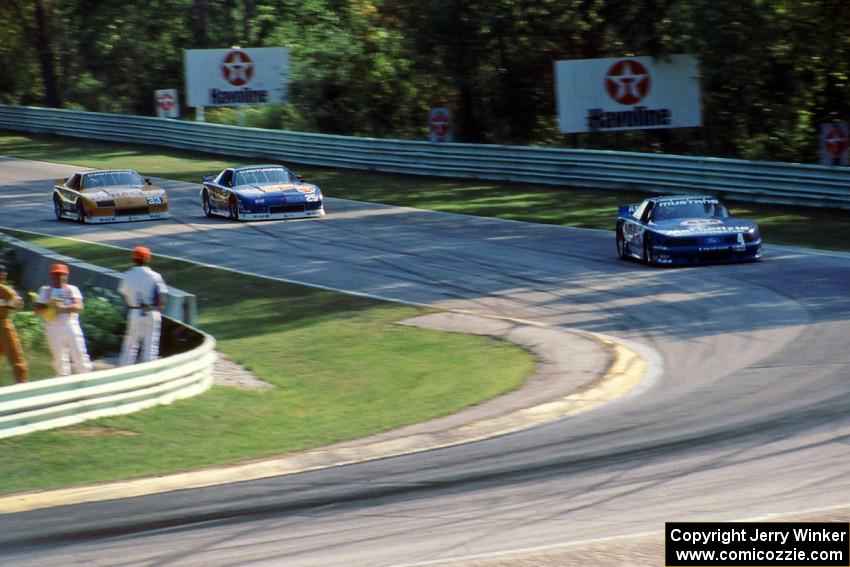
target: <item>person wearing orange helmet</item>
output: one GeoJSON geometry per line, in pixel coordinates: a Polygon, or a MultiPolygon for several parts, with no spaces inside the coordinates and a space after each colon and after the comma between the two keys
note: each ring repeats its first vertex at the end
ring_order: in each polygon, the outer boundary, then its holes
{"type": "Polygon", "coordinates": [[[24,358],[20,342],[11,317],[11,311],[20,308],[23,304],[22,299],[12,287],[6,284],[7,272],[5,266],[0,263],[0,353],[5,355],[12,367],[16,381],[19,383],[28,382],[28,367],[24,358]]]}
{"type": "Polygon", "coordinates": [[[167,288],[161,275],[149,268],[151,253],[149,247],[137,246],[131,251],[131,256],[136,266],[124,273],[118,291],[124,297],[129,309],[126,330],[118,365],[124,366],[135,363],[138,358],[141,363],[157,359],[159,352],[159,345],[161,325],[161,312],[164,308],[167,294],[167,288]]]}
{"type": "Polygon", "coordinates": [[[34,302],[35,312],[46,320],[45,331],[49,347],[53,356],[53,367],[58,376],[70,375],[72,366],[76,373],[90,372],[93,367],[86,348],[84,336],[79,321],[79,314],[84,308],[82,294],[78,288],[67,283],[70,271],[66,264],[56,263],[49,268],[51,283],[41,287],[34,302]]]}

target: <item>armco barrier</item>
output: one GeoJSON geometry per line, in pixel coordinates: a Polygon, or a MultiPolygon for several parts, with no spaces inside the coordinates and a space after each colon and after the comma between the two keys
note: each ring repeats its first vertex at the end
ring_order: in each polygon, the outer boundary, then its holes
{"type": "MultiPolygon", "coordinates": [[[[729,199],[850,209],[850,170],[841,167],[622,152],[465,144],[435,144],[424,142],[313,134],[239,127],[160,118],[0,105],[0,128],[4,129],[189,149],[275,161],[290,161],[303,164],[421,175],[438,176],[665,193],[713,193],[729,199]]],[[[326,193],[332,197],[334,188],[328,186],[326,193]]]]}
{"type": "MultiPolygon", "coordinates": [[[[52,378],[29,383],[0,387],[0,438],[71,425],[92,419],[129,413],[200,394],[212,386],[212,371],[216,358],[214,338],[180,321],[195,320],[195,296],[170,286],[168,303],[176,318],[167,317],[163,319],[160,350],[163,358],[150,362],[58,378],[52,378]]],[[[1,234],[0,243],[15,250],[11,268],[20,270],[23,289],[35,289],[46,281],[47,265],[59,261],[70,264],[72,275],[79,284],[90,283],[116,291],[120,276],[118,272],[82,262],[1,234]]]]}
{"type": "Polygon", "coordinates": [[[184,326],[187,332],[191,332],[198,344],[188,351],[150,362],[65,377],[48,379],[0,388],[0,439],[52,428],[64,427],[92,419],[129,413],[200,394],[212,385],[212,368],[216,359],[214,338],[184,326]]]}

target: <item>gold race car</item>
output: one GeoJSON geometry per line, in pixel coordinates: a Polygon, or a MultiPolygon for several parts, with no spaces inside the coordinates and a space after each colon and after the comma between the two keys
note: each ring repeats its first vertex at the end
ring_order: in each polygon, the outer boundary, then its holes
{"type": "Polygon", "coordinates": [[[98,170],[100,171],[79,172],[66,179],[57,180],[54,186],[53,197],[54,210],[57,220],[70,219],[85,223],[104,223],[170,218],[168,198],[164,189],[151,184],[150,180],[142,177],[133,170],[98,170]]]}

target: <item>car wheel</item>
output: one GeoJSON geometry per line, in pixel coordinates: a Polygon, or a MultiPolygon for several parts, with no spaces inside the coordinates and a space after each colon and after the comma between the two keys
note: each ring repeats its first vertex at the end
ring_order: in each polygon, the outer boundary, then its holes
{"type": "Polygon", "coordinates": [[[204,213],[206,217],[212,217],[212,210],[208,192],[204,189],[202,196],[202,206],[204,213]]]}
{"type": "Polygon", "coordinates": [[[81,223],[85,223],[85,210],[82,202],[78,199],[76,206],[76,220],[81,223]]]}
{"type": "Polygon", "coordinates": [[[616,231],[616,241],[617,251],[620,259],[626,259],[627,257],[624,238],[621,227],[618,227],[616,231]]]}
{"type": "Polygon", "coordinates": [[[54,197],[53,201],[54,205],[54,213],[58,222],[63,220],[63,208],[60,200],[58,197],[54,197]]]}
{"type": "Polygon", "coordinates": [[[239,221],[239,216],[238,201],[236,195],[231,195],[229,202],[229,215],[231,219],[239,221]]]}
{"type": "Polygon", "coordinates": [[[643,240],[643,249],[642,260],[648,265],[653,265],[652,257],[653,249],[650,236],[645,233],[643,240]]]}

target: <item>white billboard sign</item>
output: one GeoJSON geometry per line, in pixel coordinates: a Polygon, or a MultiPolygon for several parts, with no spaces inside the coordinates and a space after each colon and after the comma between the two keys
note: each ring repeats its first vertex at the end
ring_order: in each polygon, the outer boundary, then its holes
{"type": "Polygon", "coordinates": [[[180,111],[178,93],[177,89],[160,89],[154,91],[154,97],[157,116],[163,118],[180,118],[180,111]]]}
{"type": "Polygon", "coordinates": [[[206,107],[265,104],[286,102],[286,85],[289,66],[288,50],[284,48],[234,48],[230,49],[186,50],[184,56],[187,99],[187,105],[191,107],[206,107]]]}
{"type": "Polygon", "coordinates": [[[689,55],[673,55],[659,60],[648,57],[631,57],[559,61],[555,62],[556,96],[560,131],[564,133],[693,127],[702,126],[698,64],[696,59],[689,55]]]}

